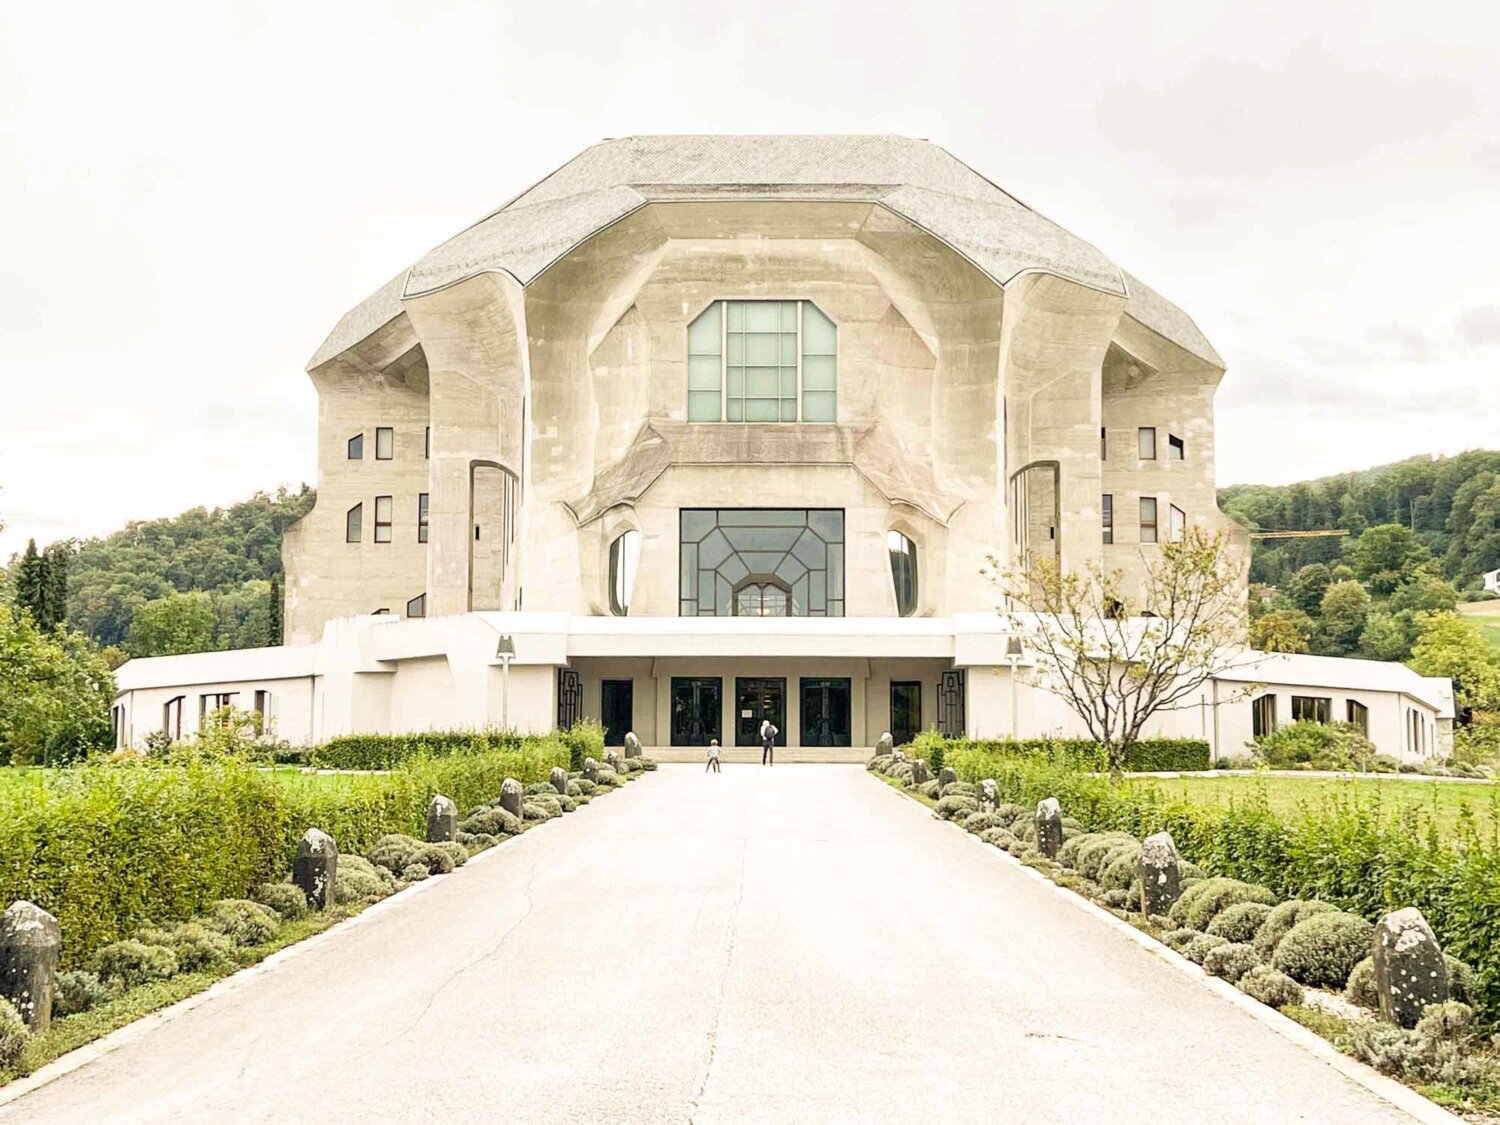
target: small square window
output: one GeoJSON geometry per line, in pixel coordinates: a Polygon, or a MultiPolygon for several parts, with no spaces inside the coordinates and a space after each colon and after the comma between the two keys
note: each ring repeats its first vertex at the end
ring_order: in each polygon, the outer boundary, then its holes
{"type": "Polygon", "coordinates": [[[376,429],[376,460],[393,460],[394,442],[393,429],[388,427],[381,427],[376,429]]]}
{"type": "Polygon", "coordinates": [[[1156,460],[1156,430],[1152,427],[1140,427],[1138,431],[1138,457],[1143,460],[1156,460]]]}
{"type": "Polygon", "coordinates": [[[391,543],[392,496],[376,496],[375,501],[375,516],[374,539],[376,543],[391,543]]]}
{"type": "Polygon", "coordinates": [[[346,543],[360,543],[362,538],[362,502],[347,510],[346,515],[346,543]]]}
{"type": "Polygon", "coordinates": [[[1141,497],[1140,502],[1140,543],[1156,543],[1158,539],[1158,505],[1155,497],[1141,497]]]}
{"type": "Polygon", "coordinates": [[[1185,460],[1185,442],[1182,438],[1169,434],[1168,443],[1168,459],[1179,461],[1185,460]]]}
{"type": "Polygon", "coordinates": [[[347,446],[347,459],[356,460],[363,458],[363,447],[364,433],[359,433],[348,439],[347,446]]]}

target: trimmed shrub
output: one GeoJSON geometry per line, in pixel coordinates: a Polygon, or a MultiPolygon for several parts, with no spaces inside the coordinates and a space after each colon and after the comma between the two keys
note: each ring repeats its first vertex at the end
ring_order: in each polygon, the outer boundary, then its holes
{"type": "MultiPolygon", "coordinates": [[[[417,850],[401,868],[403,872],[413,865],[422,865],[432,875],[440,875],[452,872],[456,865],[454,855],[444,844],[425,844],[417,850]]],[[[463,853],[466,861],[468,853],[463,853]]]]}
{"type": "Polygon", "coordinates": [[[1279,904],[1272,909],[1254,938],[1253,943],[1262,958],[1271,958],[1276,947],[1291,929],[1301,921],[1316,914],[1337,909],[1330,904],[1315,900],[1307,901],[1294,899],[1279,904]]]}
{"type": "Polygon", "coordinates": [[[427,866],[421,863],[413,863],[401,870],[400,878],[404,881],[409,883],[424,880],[431,876],[427,866]]]}
{"type": "Polygon", "coordinates": [[[530,821],[545,821],[561,814],[554,813],[550,807],[532,800],[526,800],[522,806],[522,812],[523,820],[530,821]]]}
{"type": "Polygon", "coordinates": [[[1098,882],[1108,890],[1116,890],[1127,891],[1140,878],[1140,866],[1141,846],[1132,840],[1129,844],[1123,844],[1109,852],[1102,866],[1098,882]]]}
{"type": "Polygon", "coordinates": [[[452,859],[454,868],[464,866],[470,857],[470,852],[460,843],[453,841],[445,841],[431,844],[429,846],[445,853],[452,859]]]}
{"type": "Polygon", "coordinates": [[[1251,943],[1272,911],[1272,907],[1260,902],[1242,902],[1229,907],[1221,912],[1209,923],[1206,932],[1224,937],[1232,943],[1251,943]]]}
{"type": "Polygon", "coordinates": [[[1016,837],[1005,827],[996,827],[985,830],[979,834],[981,840],[988,844],[1004,849],[1017,842],[1016,837]]]}
{"type": "Polygon", "coordinates": [[[1344,990],[1345,998],[1358,1006],[1374,1011],[1380,1007],[1372,956],[1366,956],[1359,961],[1349,973],[1344,990]]]}
{"type": "Polygon", "coordinates": [[[968,831],[977,835],[994,828],[1004,828],[1008,830],[1008,826],[993,812],[975,811],[962,820],[962,826],[968,831]]]}
{"type": "Polygon", "coordinates": [[[1124,909],[1129,903],[1129,892],[1125,889],[1108,889],[1103,891],[1098,900],[1104,905],[1113,909],[1124,909]]]}
{"type": "Polygon", "coordinates": [[[1203,966],[1210,974],[1236,984],[1249,970],[1262,962],[1251,944],[1240,942],[1230,942],[1210,949],[1203,959],[1203,966]]]}
{"type": "Polygon", "coordinates": [[[477,809],[459,825],[459,832],[475,835],[489,835],[494,837],[514,835],[522,831],[524,823],[508,811],[497,806],[485,806],[477,809]]]}
{"type": "Polygon", "coordinates": [[[368,861],[377,866],[382,866],[393,872],[402,870],[413,862],[415,857],[425,846],[424,842],[406,834],[389,834],[380,838],[367,854],[368,861]]]}
{"type": "Polygon", "coordinates": [[[132,938],[102,946],[94,955],[94,968],[100,978],[106,981],[118,982],[123,988],[130,988],[156,980],[169,978],[178,972],[177,959],[172,950],[162,945],[147,945],[132,938]]]}
{"type": "Polygon", "coordinates": [[[567,787],[567,795],[576,798],[590,798],[598,793],[598,785],[586,779],[579,778],[570,780],[567,787]]]}
{"type": "Polygon", "coordinates": [[[1032,815],[1028,811],[1013,803],[1003,802],[997,805],[995,812],[1008,826],[1013,825],[1020,817],[1032,815]]]}
{"type": "Polygon", "coordinates": [[[886,773],[894,760],[893,755],[885,754],[887,755],[876,755],[872,757],[867,761],[866,766],[867,770],[878,773],[886,773]]]}
{"type": "Polygon", "coordinates": [[[939,799],[935,807],[935,814],[945,820],[957,819],[961,821],[978,809],[977,801],[970,797],[964,796],[950,796],[939,799]]]}
{"type": "Polygon", "coordinates": [[[601,765],[597,772],[597,783],[600,788],[616,788],[624,783],[622,778],[613,770],[608,767],[601,765]]]}
{"type": "Polygon", "coordinates": [[[1195,928],[1206,930],[1213,919],[1225,909],[1243,902],[1257,902],[1272,906],[1276,901],[1274,893],[1266,888],[1244,883],[1233,879],[1213,878],[1189,888],[1193,896],[1179,915],[1176,907],[1189,897],[1187,891],[1172,910],[1173,918],[1195,928]]]}
{"type": "Polygon", "coordinates": [[[291,883],[285,882],[269,882],[259,885],[250,897],[254,900],[272,909],[286,921],[295,921],[305,917],[309,909],[306,896],[302,889],[291,883]]]}
{"type": "Polygon", "coordinates": [[[1139,847],[1139,841],[1127,833],[1103,833],[1081,845],[1075,853],[1076,862],[1072,865],[1085,877],[1098,880],[1105,861],[1123,844],[1139,847]]]}
{"type": "Polygon", "coordinates": [[[916,787],[917,791],[926,797],[933,800],[937,800],[939,796],[940,783],[934,778],[922,783],[916,787]]]}
{"type": "Polygon", "coordinates": [[[1315,987],[1340,988],[1345,986],[1354,967],[1369,953],[1374,935],[1374,926],[1361,917],[1340,910],[1315,914],[1298,923],[1276,947],[1271,964],[1300,983],[1315,987]]]}
{"type": "MultiPolygon", "coordinates": [[[[543,777],[552,764],[565,764],[569,750],[565,738],[554,734],[539,736],[496,731],[442,731],[397,735],[369,734],[339,736],[311,749],[307,759],[317,768],[351,770],[394,770],[413,759],[461,755],[503,753],[514,758],[549,762],[540,772],[543,777]]],[[[524,770],[514,775],[529,780],[539,780],[534,770],[524,770]]]]}
{"type": "Polygon", "coordinates": [[[1187,958],[1201,965],[1210,951],[1218,947],[1230,944],[1223,938],[1206,934],[1200,934],[1187,942],[1180,951],[1187,958]]]}
{"type": "Polygon", "coordinates": [[[525,798],[525,803],[538,804],[549,810],[551,816],[561,816],[565,810],[562,800],[554,791],[550,791],[546,794],[541,794],[525,798]]]}
{"type": "MultiPolygon", "coordinates": [[[[224,935],[238,946],[254,946],[270,940],[275,935],[280,919],[276,912],[260,903],[246,899],[217,901],[202,920],[203,925],[224,935]]],[[[339,870],[341,875],[347,857],[340,857],[339,870]]]]}
{"type": "Polygon", "coordinates": [[[1469,1006],[1461,1002],[1451,1000],[1446,1002],[1428,1005],[1424,1010],[1414,1029],[1418,1036],[1431,1041],[1451,1041],[1460,1042],[1470,1037],[1474,1030],[1474,1012],[1469,1006]]]}
{"type": "Polygon", "coordinates": [[[1473,970],[1468,964],[1444,953],[1444,961],[1447,970],[1450,998],[1473,1006],[1476,999],[1476,978],[1473,970]]]}
{"type": "Polygon", "coordinates": [[[1247,970],[1237,983],[1240,990],[1263,1004],[1279,1009],[1303,1004],[1305,999],[1304,990],[1291,977],[1265,964],[1258,964],[1247,970]]]}
{"type": "Polygon", "coordinates": [[[54,976],[53,1018],[60,1018],[86,1011],[106,1002],[115,995],[115,991],[95,973],[87,970],[60,970],[54,976]]]}
{"type": "Polygon", "coordinates": [[[1178,952],[1183,951],[1189,942],[1201,935],[1199,931],[1188,928],[1179,928],[1170,931],[1163,935],[1162,942],[1178,952]]]}
{"type": "Polygon", "coordinates": [[[980,796],[979,786],[964,781],[955,781],[940,789],[940,796],[968,796],[974,798],[977,802],[980,796]]]}
{"type": "Polygon", "coordinates": [[[29,1029],[14,1006],[6,999],[0,996],[0,1067],[7,1066],[19,1059],[29,1038],[29,1029]]]}
{"type": "Polygon", "coordinates": [[[361,902],[372,903],[388,895],[394,888],[394,882],[389,871],[377,867],[359,855],[343,855],[339,857],[335,887],[335,901],[341,905],[361,902]]]}
{"type": "Polygon", "coordinates": [[[235,943],[225,934],[195,922],[187,922],[179,925],[170,933],[168,945],[176,956],[180,972],[194,972],[217,968],[231,963],[234,959],[235,943]]]}

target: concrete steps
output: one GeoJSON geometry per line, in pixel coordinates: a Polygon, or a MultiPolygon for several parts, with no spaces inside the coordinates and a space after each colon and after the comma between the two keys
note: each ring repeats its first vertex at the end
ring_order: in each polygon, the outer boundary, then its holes
{"type": "MultiPolygon", "coordinates": [[[[861,747],[845,748],[811,747],[804,748],[776,747],[774,758],[777,765],[807,763],[864,764],[874,752],[870,749],[861,747]]],[[[705,766],[707,762],[707,749],[703,747],[678,747],[647,747],[642,750],[645,755],[661,763],[690,763],[705,766]]],[[[721,747],[720,760],[722,765],[761,764],[761,751],[759,747],[731,747],[721,747]]]]}

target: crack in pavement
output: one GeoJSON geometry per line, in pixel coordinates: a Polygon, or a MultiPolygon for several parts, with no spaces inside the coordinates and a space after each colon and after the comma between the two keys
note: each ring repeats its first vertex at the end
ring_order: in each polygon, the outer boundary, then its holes
{"type": "Polygon", "coordinates": [[[726,948],[707,1038],[707,1054],[702,1075],[692,1099],[689,1104],[686,1119],[687,1125],[694,1125],[700,1102],[706,1092],[717,1056],[719,1031],[730,968],[736,951],[739,918],[743,899],[746,854],[749,842],[741,840],[735,899],[731,914],[726,948]]]}

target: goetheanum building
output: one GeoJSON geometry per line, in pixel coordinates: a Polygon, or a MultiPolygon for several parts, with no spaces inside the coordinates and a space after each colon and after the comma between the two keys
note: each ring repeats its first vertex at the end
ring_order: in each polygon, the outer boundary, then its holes
{"type": "MultiPolygon", "coordinates": [[[[985,736],[1075,729],[1059,700],[1010,681],[1025,676],[980,573],[987,558],[1046,554],[1071,567],[1095,558],[1134,573],[1160,544],[1201,526],[1246,551],[1245,534],[1215,506],[1213,398],[1225,364],[1188,315],[1105,257],[935,145],[896,137],[637,137],[600,143],[419,260],[341,318],[307,367],[320,398],[318,505],[285,536],[285,648],[136,660],[121,670],[120,737],[136,743],[154,728],[187,734],[215,704],[257,705],[294,742],[347,732],[505,725],[538,729],[596,716],[616,742],[631,728],[650,746],[750,745],[763,716],[774,719],[791,749],[860,754],[887,729],[901,742],[926,727],[985,736]]],[[[1161,717],[1161,732],[1206,737],[1223,753],[1239,752],[1257,722],[1289,722],[1305,698],[1340,714],[1358,704],[1383,751],[1434,753],[1452,706],[1441,685],[1400,668],[1303,658],[1255,703],[1217,682],[1196,707],[1161,717]]]]}

